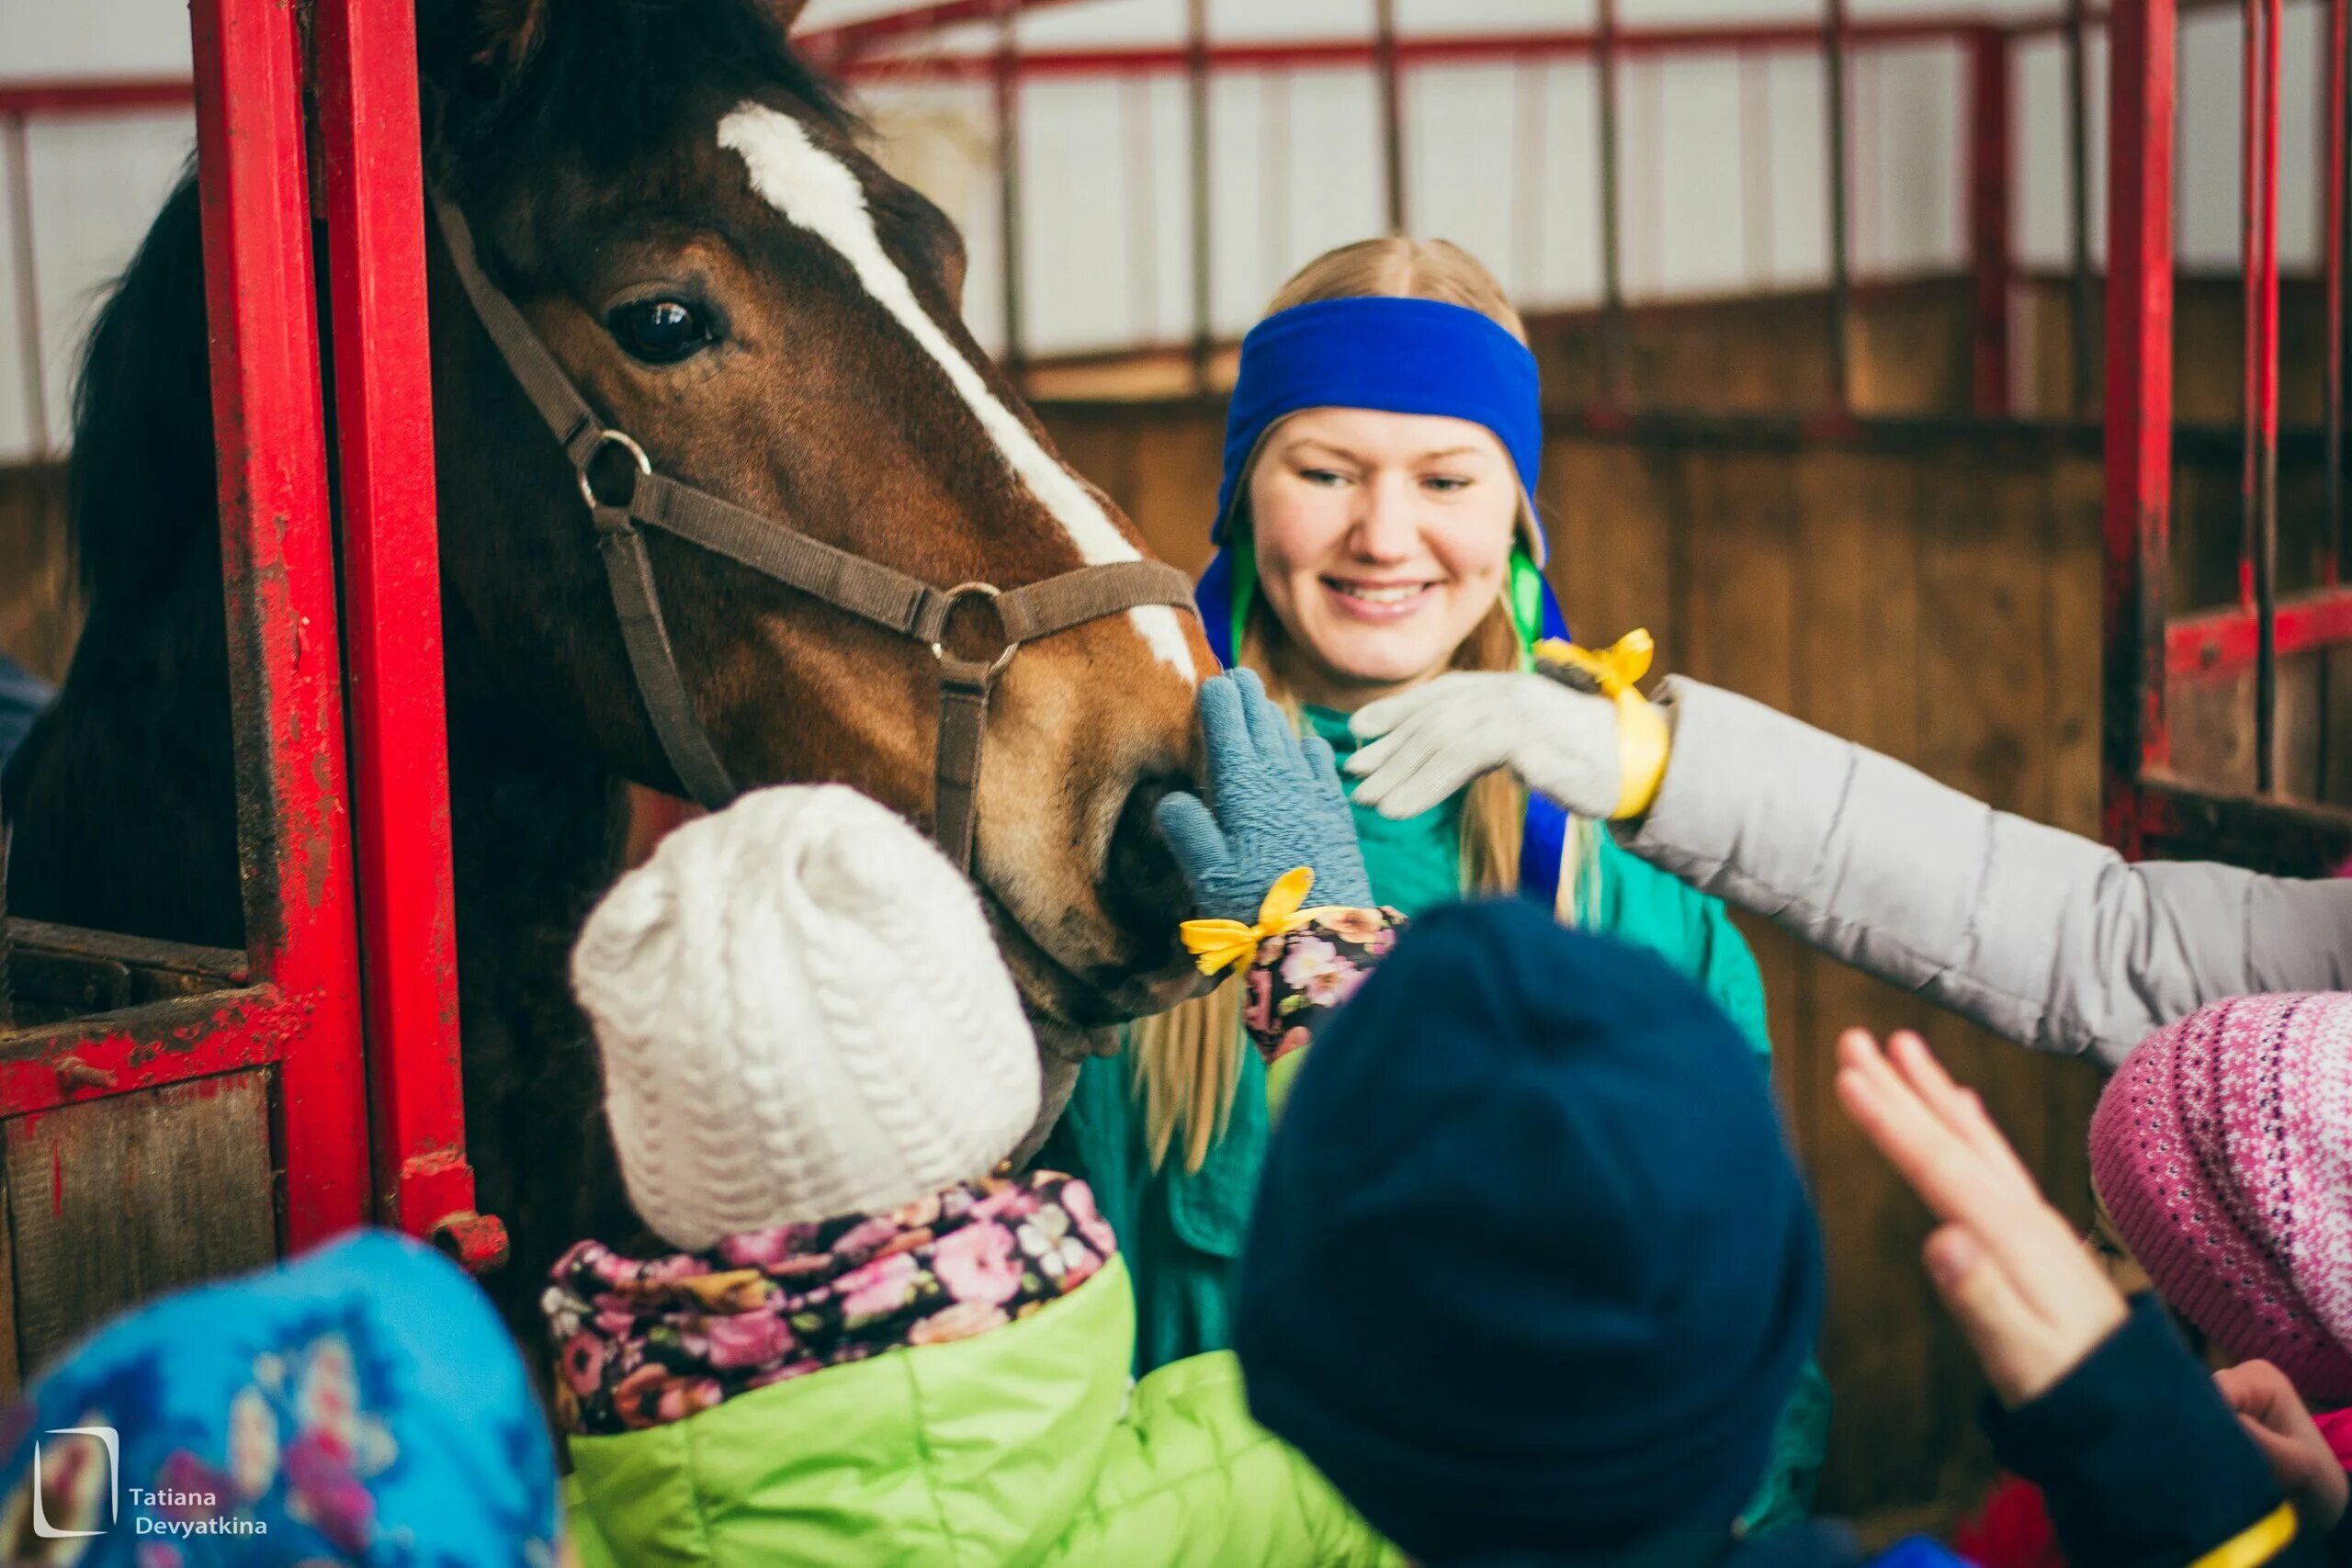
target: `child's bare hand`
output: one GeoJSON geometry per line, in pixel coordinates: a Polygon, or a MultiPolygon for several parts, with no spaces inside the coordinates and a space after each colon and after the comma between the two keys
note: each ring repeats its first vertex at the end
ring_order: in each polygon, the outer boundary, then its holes
{"type": "Polygon", "coordinates": [[[2267,1461],[2278,1484],[2294,1502],[2313,1534],[2330,1531],[2345,1513],[2352,1483],[2294,1388],[2280,1370],[2266,1360],[2252,1360],[2214,1373],[2214,1383],[2267,1461]]]}
{"type": "Polygon", "coordinates": [[[1837,1088],[1844,1109],[1942,1223],[1925,1244],[1924,1259],[1939,1293],[1968,1337],[1997,1396],[2012,1409],[2046,1393],[2125,1320],[2125,1304],[2058,1212],[2049,1204],[1973,1092],[1955,1086],[1916,1033],[1895,1033],[1886,1055],[1867,1031],[1849,1030],[1839,1040],[1837,1088]]]}

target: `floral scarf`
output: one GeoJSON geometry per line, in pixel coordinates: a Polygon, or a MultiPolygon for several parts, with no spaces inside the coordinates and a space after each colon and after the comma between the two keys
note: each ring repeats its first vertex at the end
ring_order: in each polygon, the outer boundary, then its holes
{"type": "Polygon", "coordinates": [[[1247,975],[1243,1025],[1261,1055],[1270,1066],[1306,1045],[1332,1013],[1347,1001],[1392,947],[1407,919],[1393,908],[1324,908],[1306,912],[1301,926],[1261,942],[1247,975]]]}
{"type": "Polygon", "coordinates": [[[1064,1174],[1040,1172],[967,1183],[893,1212],[737,1234],[704,1252],[636,1260],[591,1241],[578,1244],[558,1264],[543,1302],[558,1347],[557,1410],[568,1431],[594,1435],[640,1429],[684,1418],[736,1394],[901,1348],[971,1337],[1028,1314],[1087,1281],[1112,1257],[1117,1246],[1085,1182],[1064,1174]]]}

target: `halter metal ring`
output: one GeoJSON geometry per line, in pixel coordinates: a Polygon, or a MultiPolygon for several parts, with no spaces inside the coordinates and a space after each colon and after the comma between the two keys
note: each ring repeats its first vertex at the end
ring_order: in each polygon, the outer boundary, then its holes
{"type": "MultiPolygon", "coordinates": [[[[1001,591],[992,584],[978,581],[966,581],[944,591],[947,610],[941,622],[944,634],[947,618],[960,601],[967,598],[981,598],[992,603],[1001,597],[1001,591]]],[[[986,670],[984,678],[991,680],[1005,669],[1021,645],[1018,640],[1008,638],[1003,648],[986,670]]],[[[943,642],[934,640],[929,646],[935,659],[944,663],[948,657],[943,642]]]]}
{"type": "Polygon", "coordinates": [[[650,476],[653,470],[650,457],[641,446],[627,434],[617,430],[606,429],[600,432],[595,442],[582,463],[577,475],[578,483],[584,501],[593,512],[603,505],[595,493],[589,476],[589,466],[606,446],[618,446],[634,458],[639,476],[650,476]]]}

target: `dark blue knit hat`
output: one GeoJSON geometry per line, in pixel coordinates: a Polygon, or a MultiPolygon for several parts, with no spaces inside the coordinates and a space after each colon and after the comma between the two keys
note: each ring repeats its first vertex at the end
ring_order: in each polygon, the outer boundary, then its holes
{"type": "Polygon", "coordinates": [[[1272,1144],[1241,1267],[1233,1335],[1256,1418],[1302,1450],[1378,1529],[1423,1562],[1524,1551],[1605,1553],[1668,1529],[1729,1528],[1763,1474],[1770,1435],[1814,1340],[1823,1296],[1818,1234],[1761,1073],[1738,1029],[1695,985],[1647,951],[1561,928],[1535,904],[1513,899],[1442,908],[1422,919],[1313,1046],[1272,1144]]]}

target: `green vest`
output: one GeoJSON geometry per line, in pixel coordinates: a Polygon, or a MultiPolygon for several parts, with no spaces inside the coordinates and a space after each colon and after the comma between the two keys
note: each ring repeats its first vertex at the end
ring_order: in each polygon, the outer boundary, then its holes
{"type": "MultiPolygon", "coordinates": [[[[1229,1293],[1270,1131],[1264,1067],[1244,1043],[1238,1085],[1227,1122],[1198,1171],[1182,1170],[1180,1156],[1153,1171],[1140,1104],[1125,1055],[1091,1059],[1081,1068],[1070,1105],[1036,1163],[1086,1177],[1126,1257],[1137,1293],[1137,1371],[1230,1345],[1229,1293]]],[[[1770,1065],[1763,987],[1752,953],[1720,903],[1623,850],[1601,831],[1581,892],[1581,925],[1657,950],[1692,976],[1748,1035],[1762,1071],[1770,1065]]],[[[1460,896],[1458,801],[1399,824],[1361,807],[1354,815],[1375,899],[1410,915],[1460,896]]],[[[1810,1363],[1776,1438],[1765,1486],[1746,1517],[1752,1529],[1769,1529],[1805,1516],[1826,1443],[1830,1394],[1816,1368],[1810,1363]]],[[[1353,744],[1343,716],[1308,708],[1307,723],[1344,757],[1353,744]]]]}

